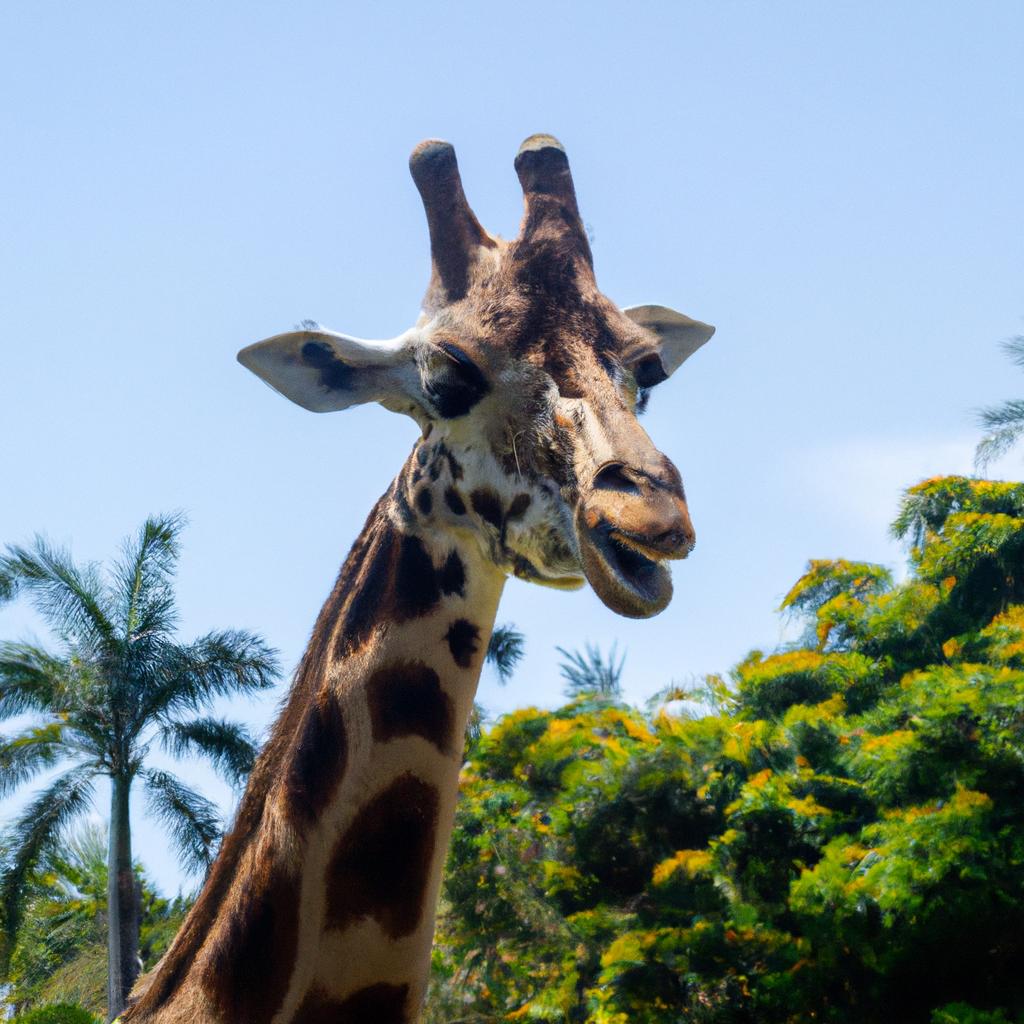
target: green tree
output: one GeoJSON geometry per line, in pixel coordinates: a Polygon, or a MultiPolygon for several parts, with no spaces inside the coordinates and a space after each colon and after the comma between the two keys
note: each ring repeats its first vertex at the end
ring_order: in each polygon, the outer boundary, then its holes
{"type": "Polygon", "coordinates": [[[13,1024],[95,1024],[96,1020],[93,1015],[83,1008],[74,1004],[60,1003],[45,1006],[14,1018],[13,1024]]]}
{"type": "MultiPolygon", "coordinates": [[[[85,1008],[91,1014],[102,1015],[106,1007],[107,915],[107,828],[90,822],[45,851],[28,878],[22,923],[12,947],[3,1000],[15,1013],[65,1002],[85,1008]]],[[[145,970],[152,966],[168,946],[190,902],[180,897],[170,901],[158,896],[138,863],[134,865],[136,898],[140,919],[140,959],[145,970]]]]}
{"type": "Polygon", "coordinates": [[[178,562],[181,516],[148,519],[104,575],[96,565],[77,565],[69,554],[38,538],[30,548],[11,546],[0,560],[0,578],[9,593],[27,595],[57,637],[57,649],[21,642],[0,643],[0,720],[31,713],[35,722],[0,743],[0,796],[5,796],[45,770],[62,769],[10,824],[3,841],[6,852],[0,871],[0,897],[7,954],[18,930],[32,869],[76,818],[90,806],[97,777],[108,777],[111,789],[108,864],[108,1014],[120,1014],[137,971],[139,932],[132,864],[129,795],[135,781],[144,787],[151,812],[164,822],[188,869],[202,869],[210,863],[221,829],[215,806],[171,773],[146,764],[154,742],[175,755],[194,753],[206,756],[234,782],[246,775],[256,754],[253,739],[241,725],[200,713],[217,696],[266,690],[278,679],[277,655],[258,636],[238,630],[215,631],[186,644],[176,640],[177,612],[172,586],[178,562]]]}
{"type": "MultiPolygon", "coordinates": [[[[982,410],[979,415],[980,423],[986,433],[977,447],[975,457],[977,466],[983,469],[992,461],[1009,451],[1024,435],[1024,399],[1014,399],[982,410]]],[[[1020,367],[1024,369],[1024,336],[1017,336],[1005,342],[1004,348],[1011,360],[1020,367]]]]}
{"type": "MultiPolygon", "coordinates": [[[[941,476],[908,489],[892,529],[910,544],[910,576],[898,585],[884,567],[840,559],[812,562],[783,603],[807,624],[803,644],[767,654],[755,650],[731,672],[731,686],[712,676],[702,694],[668,690],[643,713],[610,699],[594,700],[592,685],[558,711],[527,709],[502,717],[479,737],[465,766],[435,951],[431,1022],[543,1020],[576,1024],[797,1024],[804,1021],[871,1024],[1019,1020],[1024,1003],[1024,715],[1024,485],[941,476]]],[[[577,656],[570,664],[584,679],[596,659],[577,656]]]]}

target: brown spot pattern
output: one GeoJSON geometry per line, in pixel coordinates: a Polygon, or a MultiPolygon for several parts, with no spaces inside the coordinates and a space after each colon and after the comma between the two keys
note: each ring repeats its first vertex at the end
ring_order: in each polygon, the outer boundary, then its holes
{"type": "Polygon", "coordinates": [[[340,360],[328,345],[323,342],[311,340],[302,345],[301,353],[302,361],[319,372],[320,384],[323,388],[330,390],[343,390],[350,387],[354,373],[353,369],[340,360]]]}
{"type": "Polygon", "coordinates": [[[453,658],[458,666],[462,668],[470,668],[474,657],[478,653],[480,634],[479,629],[468,620],[460,618],[454,621],[449,628],[445,638],[453,658]]]}
{"type": "Polygon", "coordinates": [[[373,672],[367,683],[367,693],[374,739],[380,743],[404,736],[418,735],[430,742],[443,754],[450,754],[454,732],[454,709],[452,700],[443,689],[437,672],[421,661],[392,663],[373,672]]]}
{"type": "Polygon", "coordinates": [[[437,574],[425,545],[418,536],[405,535],[400,538],[398,557],[394,581],[394,613],[396,620],[400,622],[427,614],[434,608],[440,599],[440,587],[437,574]]]}
{"type": "Polygon", "coordinates": [[[314,702],[307,707],[290,751],[285,778],[285,792],[286,810],[296,823],[312,824],[325,808],[336,790],[345,771],[348,753],[348,741],[340,706],[333,692],[326,687],[314,702]]]}
{"type": "Polygon", "coordinates": [[[292,1020],[292,1024],[407,1024],[406,1005],[408,998],[408,984],[394,985],[386,983],[378,983],[359,990],[343,1000],[332,999],[320,988],[311,989],[304,999],[292,1020]]]}
{"type": "Polygon", "coordinates": [[[514,498],[509,507],[507,514],[507,520],[516,520],[522,517],[530,506],[532,499],[530,494],[526,493],[520,493],[514,498]]]}
{"type": "Polygon", "coordinates": [[[453,480],[458,481],[463,477],[463,470],[461,465],[450,450],[445,449],[445,456],[448,462],[450,474],[453,480]]]}
{"type": "Polygon", "coordinates": [[[453,550],[446,559],[440,572],[439,583],[444,594],[448,596],[455,594],[459,596],[464,596],[465,570],[463,563],[457,552],[453,550]]]}
{"type": "Polygon", "coordinates": [[[479,488],[472,492],[470,498],[471,504],[475,512],[484,520],[499,529],[502,527],[503,515],[502,507],[499,496],[492,490],[488,488],[479,488]]]}
{"type": "Polygon", "coordinates": [[[466,511],[466,506],[461,496],[454,487],[448,487],[445,491],[444,495],[446,503],[451,511],[456,515],[464,515],[466,511]]]}
{"type": "Polygon", "coordinates": [[[424,902],[436,840],[439,799],[437,788],[406,772],[359,811],[336,847],[327,870],[327,922],[329,927],[345,928],[365,917],[373,917],[390,938],[397,939],[415,932],[426,909],[424,902]]]}
{"type": "Polygon", "coordinates": [[[334,592],[317,625],[312,643],[316,642],[319,633],[329,631],[333,623],[326,621],[328,610],[335,610],[340,602],[340,625],[337,636],[336,655],[342,657],[360,648],[366,641],[380,620],[380,610],[393,583],[394,565],[397,554],[397,534],[385,519],[382,507],[387,494],[371,517],[364,529],[364,534],[357,543],[341,571],[334,592]]]}
{"type": "MultiPolygon", "coordinates": [[[[345,565],[315,630],[310,650],[329,639],[331,621],[327,613],[332,610],[340,621],[334,652],[336,657],[344,657],[361,648],[377,626],[388,621],[402,622],[429,614],[435,609],[444,595],[463,594],[465,582],[465,568],[457,553],[451,551],[440,568],[435,568],[429,551],[420,536],[398,532],[380,512],[371,530],[369,523],[345,565]]],[[[400,497],[400,491],[385,496],[385,500],[400,497]]]]}
{"type": "Polygon", "coordinates": [[[277,866],[262,885],[252,884],[240,888],[238,903],[224,919],[212,940],[202,968],[202,985],[211,1001],[218,1009],[223,1020],[251,1024],[268,1024],[283,1002],[293,970],[298,943],[298,922],[299,896],[297,880],[277,866]]]}

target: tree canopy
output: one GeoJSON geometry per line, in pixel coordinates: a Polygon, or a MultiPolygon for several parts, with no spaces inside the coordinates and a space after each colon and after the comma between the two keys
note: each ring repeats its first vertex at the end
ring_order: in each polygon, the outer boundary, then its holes
{"type": "Polygon", "coordinates": [[[908,489],[892,530],[910,544],[910,576],[898,585],[882,566],[841,560],[811,562],[782,604],[807,625],[802,643],[769,654],[753,651],[726,680],[711,676],[700,691],[641,712],[612,697],[596,703],[585,693],[556,711],[527,709],[504,716],[475,741],[466,765],[438,935],[429,1021],[524,1020],[627,1024],[771,1022],[1000,1022],[1024,1012],[1024,563],[1024,485],[944,476],[908,489]]]}

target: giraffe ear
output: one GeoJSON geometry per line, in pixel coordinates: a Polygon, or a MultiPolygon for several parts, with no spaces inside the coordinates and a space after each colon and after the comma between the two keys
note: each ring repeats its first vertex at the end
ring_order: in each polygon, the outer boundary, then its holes
{"type": "Polygon", "coordinates": [[[686,316],[667,307],[655,305],[642,305],[624,309],[623,313],[636,324],[652,332],[657,337],[658,345],[656,354],[648,352],[637,356],[634,367],[638,382],[643,387],[652,386],[667,378],[694,352],[711,338],[715,331],[714,327],[686,316]]]}
{"type": "Polygon", "coordinates": [[[277,335],[244,348],[237,354],[239,362],[288,399],[312,412],[331,412],[374,400],[395,411],[405,412],[418,418],[421,409],[422,389],[416,363],[417,332],[413,330],[388,341],[368,341],[340,334],[318,327],[277,335]]]}

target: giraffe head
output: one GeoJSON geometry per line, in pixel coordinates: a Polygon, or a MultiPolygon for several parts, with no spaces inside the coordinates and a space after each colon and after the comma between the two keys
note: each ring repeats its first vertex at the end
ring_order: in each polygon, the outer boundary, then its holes
{"type": "Polygon", "coordinates": [[[432,274],[419,321],[397,338],[373,342],[316,328],[279,335],[243,349],[238,359],[283,395],[311,411],[326,412],[373,400],[417,420],[423,436],[391,495],[395,514],[423,525],[468,531],[478,538],[488,558],[504,572],[546,585],[574,588],[587,581],[610,609],[633,618],[654,615],[666,606],[673,590],[665,561],[686,557],[695,541],[679,471],[656,447],[637,420],[638,395],[669,377],[715,330],[665,307],[648,305],[621,309],[599,291],[565,153],[555,138],[539,134],[524,141],[514,163],[526,199],[521,235],[510,243],[484,231],[465,199],[452,146],[430,140],[414,149],[409,166],[424,203],[431,240],[432,274]]]}

